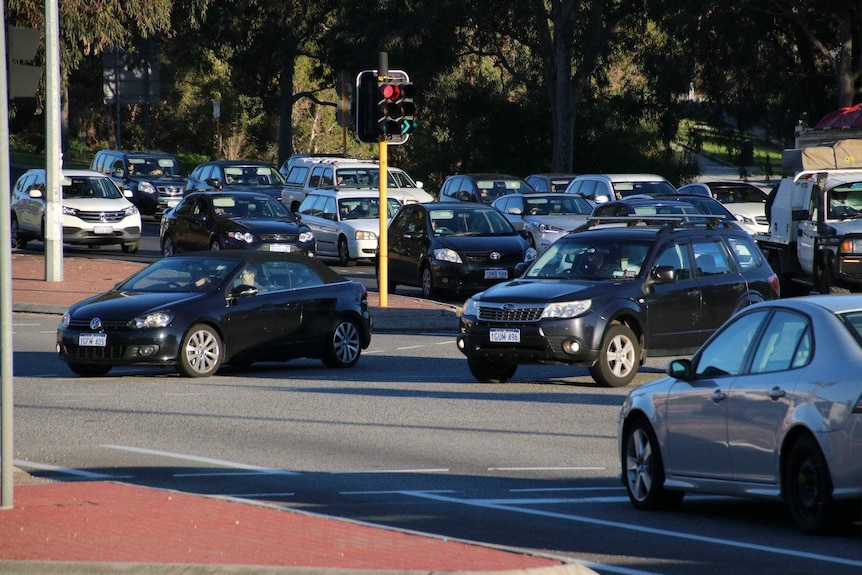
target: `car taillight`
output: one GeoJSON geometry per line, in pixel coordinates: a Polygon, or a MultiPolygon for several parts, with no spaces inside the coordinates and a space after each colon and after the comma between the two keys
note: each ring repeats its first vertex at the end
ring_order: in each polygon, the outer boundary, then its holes
{"type": "Polygon", "coordinates": [[[852,412],[858,414],[862,414],[862,396],[860,396],[857,400],[857,401],[853,408],[852,412]]]}
{"type": "Polygon", "coordinates": [[[773,289],[778,297],[780,297],[780,283],[777,274],[774,273],[769,276],[768,281],[770,285],[773,289]]]}

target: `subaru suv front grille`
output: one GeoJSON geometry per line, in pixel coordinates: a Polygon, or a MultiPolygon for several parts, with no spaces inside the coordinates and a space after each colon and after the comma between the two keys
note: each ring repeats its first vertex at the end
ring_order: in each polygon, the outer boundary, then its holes
{"type": "Polygon", "coordinates": [[[482,303],[479,307],[479,312],[478,316],[481,321],[518,323],[537,322],[541,317],[544,310],[545,306],[536,307],[535,304],[496,304],[482,303]]]}

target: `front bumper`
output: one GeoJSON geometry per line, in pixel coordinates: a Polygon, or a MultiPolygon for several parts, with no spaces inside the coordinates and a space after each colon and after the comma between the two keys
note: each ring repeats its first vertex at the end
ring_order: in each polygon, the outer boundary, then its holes
{"type": "Polygon", "coordinates": [[[113,327],[100,332],[92,330],[73,329],[60,327],[57,332],[57,344],[56,348],[60,358],[68,363],[80,363],[116,366],[129,365],[174,366],[178,359],[183,333],[169,328],[133,330],[123,327],[113,327]],[[105,345],[82,345],[81,335],[106,334],[105,345]]]}

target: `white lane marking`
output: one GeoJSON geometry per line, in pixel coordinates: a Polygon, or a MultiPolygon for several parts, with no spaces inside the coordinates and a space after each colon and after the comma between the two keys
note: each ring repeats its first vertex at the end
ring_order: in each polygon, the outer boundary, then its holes
{"type": "Polygon", "coordinates": [[[395,348],[397,351],[415,349],[419,349],[425,347],[425,345],[415,345],[411,346],[399,347],[395,348]]]}
{"type": "Polygon", "coordinates": [[[256,498],[261,497],[265,498],[270,497],[291,497],[296,494],[293,492],[276,492],[272,493],[258,493],[236,494],[225,494],[220,496],[226,497],[239,498],[256,498]]]}
{"type": "Polygon", "coordinates": [[[489,471],[603,471],[607,469],[604,467],[492,467],[486,469],[489,471]]]}
{"type": "Polygon", "coordinates": [[[179,473],[171,475],[174,477],[228,477],[251,476],[264,476],[271,475],[275,476],[282,475],[298,475],[298,472],[277,470],[261,470],[263,469],[244,472],[227,471],[219,472],[179,473]]]}
{"type": "Polygon", "coordinates": [[[862,567],[862,561],[858,561],[789,549],[785,549],[709,536],[701,536],[693,534],[616,522],[577,515],[566,514],[526,508],[513,507],[502,503],[487,502],[480,499],[460,499],[442,496],[420,491],[410,492],[405,491],[404,494],[437,501],[540,516],[607,527],[701,542],[782,555],[802,558],[829,563],[842,564],[857,567],[862,567]]]}
{"type": "MultiPolygon", "coordinates": [[[[404,490],[381,490],[377,491],[344,491],[338,493],[341,495],[384,495],[399,494],[404,493],[404,490]]],[[[430,490],[424,491],[422,492],[431,493],[457,493],[453,490],[430,490]]]]}
{"type": "Polygon", "coordinates": [[[570,488],[523,488],[509,489],[508,491],[512,493],[541,492],[568,492],[579,491],[583,492],[602,491],[625,491],[624,487],[574,487],[570,488]]]}
{"type": "Polygon", "coordinates": [[[437,342],[432,345],[453,345],[456,343],[455,340],[448,340],[450,341],[438,342],[437,342]]]}
{"type": "Polygon", "coordinates": [[[13,460],[17,467],[26,470],[51,471],[75,476],[93,479],[105,479],[128,478],[132,476],[116,476],[57,466],[20,460],[13,460]]]}
{"type": "Polygon", "coordinates": [[[218,459],[196,456],[185,454],[127,446],[111,445],[101,445],[106,448],[165,457],[216,465],[229,468],[270,473],[277,473],[287,475],[297,475],[300,473],[284,470],[277,470],[263,467],[244,464],[218,459]]]}
{"type": "Polygon", "coordinates": [[[354,470],[332,471],[328,473],[332,474],[389,474],[412,473],[443,473],[451,471],[447,468],[443,468],[439,469],[409,469],[387,470],[354,470]]]}
{"type": "Polygon", "coordinates": [[[373,354],[379,354],[384,353],[387,351],[385,350],[367,350],[364,352],[366,355],[373,354]]]}

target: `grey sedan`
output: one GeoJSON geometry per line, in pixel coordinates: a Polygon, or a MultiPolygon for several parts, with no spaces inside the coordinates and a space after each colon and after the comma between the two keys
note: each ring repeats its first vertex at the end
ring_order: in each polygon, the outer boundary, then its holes
{"type": "Polygon", "coordinates": [[[530,244],[540,253],[544,252],[547,248],[566,233],[584,224],[594,208],[586,199],[576,195],[560,193],[537,193],[535,194],[510,194],[500,197],[492,203],[509,221],[518,230],[525,230],[529,232],[530,244]]]}
{"type": "Polygon", "coordinates": [[[633,506],[643,509],[667,508],[680,504],[686,492],[700,492],[786,501],[797,526],[806,533],[828,532],[842,523],[847,509],[858,511],[862,493],[862,299],[857,295],[813,296],[775,300],[750,306],[727,321],[691,358],[670,361],[666,377],[641,386],[630,393],[622,408],[618,433],[623,482],[633,506]]]}

